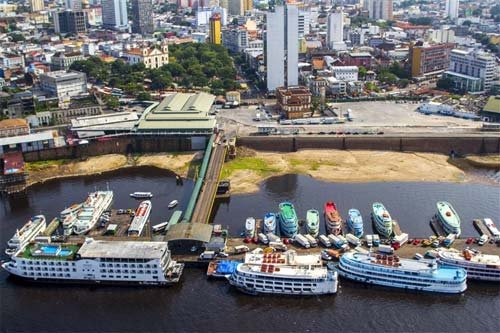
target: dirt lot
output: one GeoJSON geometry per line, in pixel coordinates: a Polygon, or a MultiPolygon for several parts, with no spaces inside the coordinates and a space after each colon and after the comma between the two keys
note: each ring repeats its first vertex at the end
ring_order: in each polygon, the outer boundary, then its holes
{"type": "Polygon", "coordinates": [[[425,153],[407,153],[380,151],[309,150],[303,150],[291,153],[275,153],[255,151],[247,149],[240,150],[236,159],[225,164],[223,168],[222,178],[230,179],[233,193],[248,193],[257,191],[260,183],[268,177],[290,173],[306,174],[321,180],[332,181],[355,182],[396,181],[429,181],[462,182],[466,180],[466,175],[462,170],[448,162],[448,157],[444,155],[425,153]]]}

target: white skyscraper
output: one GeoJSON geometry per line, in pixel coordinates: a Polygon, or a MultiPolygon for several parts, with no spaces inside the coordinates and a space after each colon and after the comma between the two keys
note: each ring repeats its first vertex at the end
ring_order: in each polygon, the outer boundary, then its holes
{"type": "Polygon", "coordinates": [[[458,17],[459,4],[459,0],[446,0],[446,7],[445,12],[446,10],[446,14],[449,18],[453,18],[453,19],[458,17]]]}
{"type": "Polygon", "coordinates": [[[280,5],[275,7],[275,11],[267,13],[266,47],[267,87],[268,91],[273,91],[277,88],[283,86],[293,86],[298,84],[298,37],[298,10],[296,6],[288,4],[284,6],[280,5]]]}
{"type": "Polygon", "coordinates": [[[345,50],[346,46],[343,41],[344,23],[344,15],[342,10],[336,12],[332,12],[328,15],[327,38],[328,47],[334,50],[345,50]]]}
{"type": "Polygon", "coordinates": [[[81,10],[82,8],[82,0],[65,0],[65,7],[66,9],[75,10],[81,10]]]}
{"type": "Polygon", "coordinates": [[[127,30],[129,26],[128,24],[127,7],[127,0],[102,0],[102,10],[103,26],[106,28],[120,30],[127,30]]]}
{"type": "Polygon", "coordinates": [[[368,0],[368,4],[369,18],[377,20],[391,20],[393,17],[393,0],[368,0]]]}

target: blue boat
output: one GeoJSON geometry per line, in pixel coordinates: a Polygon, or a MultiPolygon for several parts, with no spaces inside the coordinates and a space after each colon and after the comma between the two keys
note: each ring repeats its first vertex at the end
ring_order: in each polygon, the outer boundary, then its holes
{"type": "Polygon", "coordinates": [[[280,227],[281,235],[285,237],[290,238],[294,237],[298,232],[298,220],[296,212],[292,203],[288,202],[282,202],[279,205],[280,214],[279,212],[280,227]]]}
{"type": "Polygon", "coordinates": [[[349,228],[354,235],[355,236],[359,238],[363,236],[363,220],[361,214],[358,210],[353,208],[348,211],[348,216],[347,223],[349,228]]]}
{"type": "Polygon", "coordinates": [[[216,260],[218,261],[214,261],[210,262],[207,271],[207,277],[210,278],[224,278],[229,275],[233,274],[237,266],[237,265],[241,263],[241,261],[228,260],[216,260]]]}
{"type": "Polygon", "coordinates": [[[267,213],[264,217],[264,233],[266,234],[271,233],[276,234],[276,225],[277,227],[276,218],[276,214],[274,213],[267,213]]]}

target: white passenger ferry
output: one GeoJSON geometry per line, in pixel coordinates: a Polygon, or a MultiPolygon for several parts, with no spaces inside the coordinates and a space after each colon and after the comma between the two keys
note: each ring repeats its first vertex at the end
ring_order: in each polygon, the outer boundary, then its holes
{"type": "Polygon", "coordinates": [[[184,266],[172,260],[167,242],[133,241],[102,241],[89,238],[80,246],[73,244],[45,244],[41,243],[29,244],[23,252],[19,252],[8,261],[2,264],[3,268],[11,274],[20,278],[40,282],[58,282],[115,284],[169,285],[179,281],[184,266]]]}
{"type": "Polygon", "coordinates": [[[351,251],[343,255],[340,260],[337,271],[342,277],[365,283],[412,290],[432,292],[451,293],[460,293],[466,290],[466,280],[467,274],[465,270],[460,268],[446,267],[438,265],[435,261],[402,259],[396,256],[388,255],[358,253],[351,251]]]}
{"type": "Polygon", "coordinates": [[[142,201],[135,212],[135,214],[131,224],[128,230],[128,236],[140,236],[145,226],[149,219],[150,213],[152,208],[152,204],[150,200],[142,201]]]}
{"type": "Polygon", "coordinates": [[[466,249],[462,253],[449,250],[442,250],[438,252],[439,256],[438,261],[443,265],[464,268],[467,272],[467,278],[477,280],[500,282],[500,256],[477,253],[466,249]]]}
{"type": "Polygon", "coordinates": [[[16,232],[13,236],[7,243],[7,248],[5,251],[6,254],[10,256],[14,255],[16,252],[26,247],[26,245],[42,232],[46,230],[46,219],[44,215],[38,215],[33,217],[20,229],[16,230],[16,232]]]}
{"type": "Polygon", "coordinates": [[[229,276],[229,283],[245,293],[254,294],[271,294],[294,295],[311,295],[332,294],[336,293],[338,285],[338,275],[335,271],[329,270],[321,264],[321,255],[298,256],[294,252],[290,251],[282,258],[275,257],[271,254],[263,254],[262,257],[258,256],[247,256],[244,263],[238,264],[234,272],[229,276]]]}
{"type": "Polygon", "coordinates": [[[75,220],[73,224],[73,233],[78,235],[82,235],[86,233],[93,228],[99,219],[103,212],[111,206],[113,199],[113,191],[97,191],[90,194],[87,199],[83,204],[81,208],[78,212],[75,220]]]}

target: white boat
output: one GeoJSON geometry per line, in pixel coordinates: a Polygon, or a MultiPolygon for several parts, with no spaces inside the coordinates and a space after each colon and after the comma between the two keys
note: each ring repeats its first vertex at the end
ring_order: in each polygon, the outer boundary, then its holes
{"type": "Polygon", "coordinates": [[[140,236],[149,218],[152,207],[151,201],[147,200],[141,202],[135,212],[134,217],[128,230],[128,236],[140,236]]]}
{"type": "Polygon", "coordinates": [[[176,207],[178,204],[178,200],[173,200],[168,204],[168,208],[170,209],[176,207]]]}
{"type": "Polygon", "coordinates": [[[93,228],[105,210],[107,210],[112,203],[113,199],[113,191],[97,191],[90,194],[87,199],[83,204],[81,209],[78,212],[74,224],[73,229],[73,233],[78,235],[82,235],[86,233],[93,228]]]}
{"type": "Polygon", "coordinates": [[[382,203],[375,202],[372,206],[372,216],[377,232],[382,236],[386,238],[390,238],[393,232],[392,227],[392,220],[391,216],[388,211],[382,203]]]}
{"type": "Polygon", "coordinates": [[[61,215],[61,220],[64,220],[66,216],[70,215],[74,215],[81,209],[82,205],[82,203],[77,203],[79,204],[74,204],[67,208],[62,211],[61,210],[60,217],[61,215]]]}
{"type": "Polygon", "coordinates": [[[70,244],[45,244],[37,243],[28,245],[25,251],[12,256],[11,260],[2,264],[2,268],[11,274],[22,279],[40,282],[68,282],[79,283],[114,284],[165,285],[170,285],[179,281],[184,265],[172,260],[167,242],[141,241],[113,241],[95,240],[88,238],[82,245],[70,244]]]}
{"type": "Polygon", "coordinates": [[[4,252],[8,255],[11,256],[20,250],[24,249],[32,240],[46,229],[46,219],[44,215],[38,215],[31,218],[21,229],[17,229],[15,233],[11,239],[7,243],[7,248],[4,252]]]}
{"type": "Polygon", "coordinates": [[[467,271],[467,279],[500,282],[500,256],[477,253],[466,249],[462,253],[450,250],[442,250],[438,252],[438,261],[444,265],[463,268],[467,271]]]}
{"type": "Polygon", "coordinates": [[[500,232],[494,223],[492,219],[488,218],[485,218],[483,219],[484,223],[492,235],[495,240],[499,240],[500,238],[500,232]]]}
{"type": "Polygon", "coordinates": [[[433,260],[423,260],[401,259],[398,256],[367,253],[368,254],[351,251],[343,254],[337,268],[339,275],[345,278],[364,283],[405,289],[430,292],[451,293],[461,293],[467,289],[466,281],[467,274],[464,269],[452,267],[442,266],[433,260]]]}
{"type": "Polygon", "coordinates": [[[254,237],[255,231],[255,222],[256,224],[255,218],[252,217],[248,217],[245,222],[245,237],[252,238],[254,237]]]}
{"type": "Polygon", "coordinates": [[[149,199],[153,197],[153,194],[150,192],[135,192],[130,194],[130,197],[137,199],[149,199]]]}
{"type": "Polygon", "coordinates": [[[338,275],[335,271],[329,270],[324,266],[321,259],[321,255],[312,255],[300,256],[291,251],[284,255],[280,255],[280,258],[274,257],[279,254],[263,254],[261,259],[256,262],[245,259],[245,262],[238,265],[233,273],[228,279],[231,285],[243,292],[251,294],[266,294],[299,295],[303,296],[312,295],[332,294],[336,293],[338,285],[338,275]],[[313,266],[309,264],[312,259],[315,263],[313,266]]]}
{"type": "Polygon", "coordinates": [[[276,214],[274,213],[266,213],[264,217],[264,231],[267,235],[267,233],[271,233],[276,234],[276,225],[277,227],[276,218],[276,214]]]}
{"type": "Polygon", "coordinates": [[[68,236],[72,234],[73,230],[73,228],[77,219],[76,214],[70,214],[66,216],[65,217],[62,223],[63,227],[63,232],[65,236],[68,236]]]}

